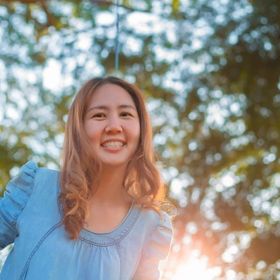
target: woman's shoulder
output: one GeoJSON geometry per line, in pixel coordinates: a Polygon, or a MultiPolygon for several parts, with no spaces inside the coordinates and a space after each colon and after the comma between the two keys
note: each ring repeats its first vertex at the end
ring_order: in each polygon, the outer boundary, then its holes
{"type": "Polygon", "coordinates": [[[19,171],[19,175],[22,175],[27,174],[28,177],[28,174],[33,173],[37,175],[38,172],[46,175],[47,174],[58,174],[59,172],[59,170],[49,168],[45,167],[39,167],[37,163],[33,160],[30,160],[28,161],[20,167],[19,171]]]}
{"type": "Polygon", "coordinates": [[[145,226],[150,228],[153,229],[160,227],[164,227],[172,229],[172,216],[165,211],[161,210],[156,210],[152,208],[142,208],[144,209],[140,209],[140,223],[146,224],[145,225],[145,226]]]}
{"type": "Polygon", "coordinates": [[[149,227],[141,227],[139,231],[143,237],[144,242],[142,252],[142,258],[135,274],[135,279],[159,279],[158,263],[167,257],[172,242],[173,234],[172,221],[172,217],[166,212],[162,210],[158,211],[151,209],[142,209],[142,215],[143,219],[149,227]]]}
{"type": "MultiPolygon", "coordinates": [[[[30,179],[29,185],[32,185],[32,191],[29,196],[28,201],[26,205],[26,215],[30,215],[28,213],[33,213],[33,210],[30,212],[28,210],[36,208],[36,212],[44,215],[47,211],[50,216],[52,209],[56,209],[56,207],[52,208],[52,205],[57,205],[57,203],[60,191],[60,180],[59,171],[45,167],[39,167],[35,161],[31,160],[26,163],[26,164],[22,166],[20,172],[19,177],[21,177],[23,173],[27,170],[33,170],[33,175],[30,179]]],[[[30,175],[26,174],[24,175],[28,177],[30,175]]]]}
{"type": "Polygon", "coordinates": [[[58,180],[60,175],[60,171],[58,170],[45,167],[38,167],[38,178],[37,180],[55,180],[57,181],[58,180]]]}
{"type": "Polygon", "coordinates": [[[16,185],[20,187],[24,187],[28,186],[34,190],[32,191],[37,191],[39,188],[40,190],[44,189],[50,189],[51,186],[56,186],[56,188],[59,184],[59,171],[57,170],[51,169],[44,167],[39,167],[37,163],[33,160],[30,160],[24,164],[20,169],[18,175],[14,177],[11,181],[14,185],[16,185]]]}

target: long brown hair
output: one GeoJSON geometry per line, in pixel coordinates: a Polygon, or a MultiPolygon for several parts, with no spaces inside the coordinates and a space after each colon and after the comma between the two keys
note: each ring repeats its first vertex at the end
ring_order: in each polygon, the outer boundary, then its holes
{"type": "Polygon", "coordinates": [[[87,214],[87,201],[94,191],[92,188],[97,187],[101,165],[91,152],[89,139],[86,134],[84,126],[85,116],[92,96],[97,88],[105,84],[114,84],[120,86],[128,92],[134,101],[138,113],[140,124],[140,140],[139,145],[132,159],[128,162],[124,184],[125,189],[134,199],[136,204],[144,208],[152,208],[158,212],[165,197],[165,188],[159,172],[156,166],[152,142],[152,127],[142,94],[137,87],[121,79],[111,76],[103,78],[94,78],[86,82],[78,92],[70,108],[66,126],[64,143],[62,156],[61,177],[60,176],[61,190],[59,198],[63,214],[63,224],[71,239],[77,239],[82,228],[87,214]]]}

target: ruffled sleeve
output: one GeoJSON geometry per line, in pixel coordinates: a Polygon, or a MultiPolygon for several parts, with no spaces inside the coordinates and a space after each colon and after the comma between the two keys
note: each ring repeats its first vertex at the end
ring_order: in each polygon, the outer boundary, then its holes
{"type": "Polygon", "coordinates": [[[0,199],[0,249],[2,249],[11,243],[13,243],[18,234],[17,229],[17,222],[19,217],[28,201],[29,198],[33,190],[35,175],[38,168],[36,164],[31,160],[21,167],[19,174],[9,182],[6,188],[3,198],[0,199]]]}
{"type": "Polygon", "coordinates": [[[171,219],[169,215],[163,212],[158,224],[152,233],[149,237],[144,247],[141,259],[133,280],[158,280],[160,277],[159,262],[167,257],[169,252],[173,234],[172,227],[171,219]]]}

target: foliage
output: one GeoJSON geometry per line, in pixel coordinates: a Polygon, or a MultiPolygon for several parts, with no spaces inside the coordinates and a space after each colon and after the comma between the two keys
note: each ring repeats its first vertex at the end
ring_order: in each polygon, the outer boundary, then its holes
{"type": "MultiPolygon", "coordinates": [[[[174,261],[190,257],[195,248],[201,256],[208,256],[210,266],[222,267],[221,279],[225,279],[231,269],[235,270],[237,279],[273,279],[279,274],[280,250],[279,206],[280,174],[279,154],[280,134],[280,83],[279,79],[280,67],[280,2],[275,0],[261,1],[192,0],[188,1],[120,1],[120,72],[116,74],[138,84],[146,95],[154,124],[155,142],[163,172],[170,190],[170,198],[178,205],[179,213],[174,222],[176,230],[176,244],[172,253],[166,275],[174,273],[173,266],[174,261]]],[[[83,81],[92,76],[114,73],[115,24],[114,19],[115,7],[111,1],[64,1],[58,7],[54,1],[0,1],[1,38],[3,43],[0,49],[0,102],[4,110],[1,116],[0,171],[1,185],[7,182],[11,168],[20,165],[31,156],[45,165],[49,164],[58,165],[64,125],[68,107],[74,93],[83,81]],[[47,69],[60,69],[53,73],[47,69]],[[60,77],[52,86],[56,75],[60,77]],[[46,73],[52,78],[49,82],[46,73]]]]}

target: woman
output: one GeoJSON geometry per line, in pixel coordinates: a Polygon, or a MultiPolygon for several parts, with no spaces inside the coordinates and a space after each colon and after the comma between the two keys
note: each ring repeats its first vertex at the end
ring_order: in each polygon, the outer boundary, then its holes
{"type": "Polygon", "coordinates": [[[164,197],[163,184],[154,161],[151,126],[141,93],[135,86],[115,77],[90,79],[78,93],[70,109],[66,128],[61,172],[39,167],[31,161],[23,166],[19,175],[8,184],[6,192],[0,203],[0,249],[14,242],[14,247],[9,255],[0,275],[0,279],[16,280],[20,279],[37,280],[51,279],[56,280],[66,279],[123,280],[136,279],[140,280],[159,279],[158,262],[167,256],[172,236],[172,228],[170,218],[161,208],[164,197]]]}

